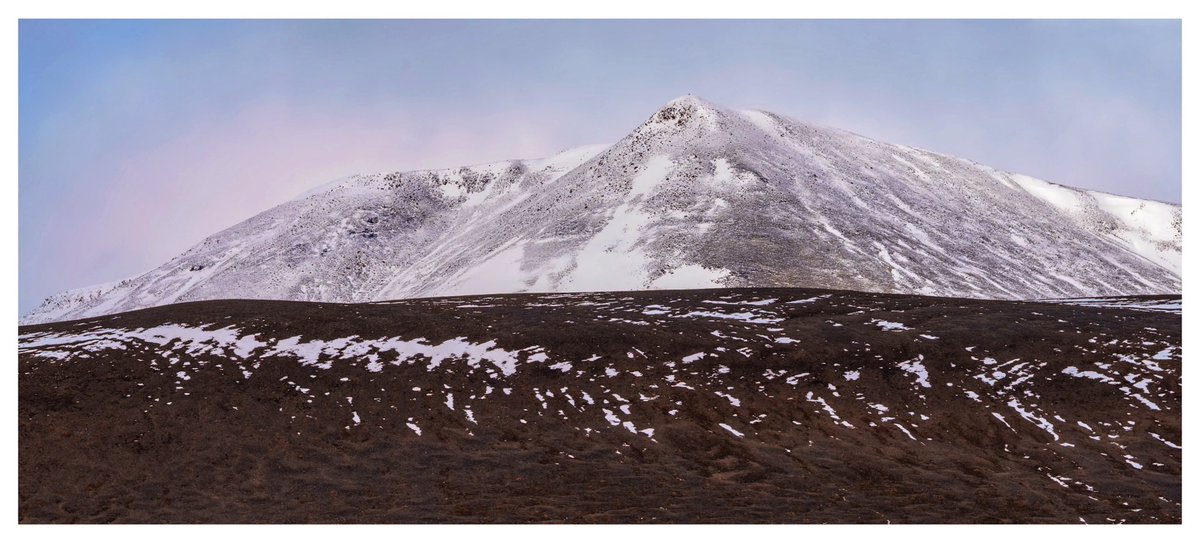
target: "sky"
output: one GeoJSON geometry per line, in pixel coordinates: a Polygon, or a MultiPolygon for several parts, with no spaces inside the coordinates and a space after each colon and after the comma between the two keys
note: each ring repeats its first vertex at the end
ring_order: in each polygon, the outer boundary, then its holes
{"type": "Polygon", "coordinates": [[[617,141],[672,98],[690,93],[735,109],[761,109],[853,131],[883,141],[916,146],[1059,183],[1175,203],[1181,202],[1181,24],[1174,21],[125,21],[22,20],[19,25],[19,311],[24,314],[54,292],[136,276],[169,260],[208,236],[330,180],[356,173],[448,167],[550,155],[569,147],[617,141]]]}

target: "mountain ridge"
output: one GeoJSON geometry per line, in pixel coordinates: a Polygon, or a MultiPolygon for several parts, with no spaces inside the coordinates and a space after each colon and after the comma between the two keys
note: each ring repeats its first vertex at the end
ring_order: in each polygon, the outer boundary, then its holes
{"type": "Polygon", "coordinates": [[[911,147],[889,144],[839,129],[810,124],[769,112],[731,110],[690,95],[667,103],[624,138],[611,145],[571,149],[545,159],[503,161],[469,167],[350,176],[316,188],[216,234],[154,270],[99,290],[89,287],[52,296],[21,321],[31,323],[91,316],[181,301],[226,298],[261,298],[351,302],[443,295],[737,286],[791,286],[1010,299],[1170,293],[1180,290],[1181,208],[1176,205],[1072,188],[911,147]]]}

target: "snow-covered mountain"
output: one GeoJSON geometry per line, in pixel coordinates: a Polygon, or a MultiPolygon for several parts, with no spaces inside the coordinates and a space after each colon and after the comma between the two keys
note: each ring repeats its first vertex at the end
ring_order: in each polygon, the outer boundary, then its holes
{"type": "Polygon", "coordinates": [[[21,321],[35,323],[86,317],[184,301],[231,298],[327,301],[368,301],[427,296],[510,292],[593,291],[730,286],[783,286],[1016,299],[1174,293],[1180,291],[1181,206],[1070,188],[916,148],[891,144],[761,111],[736,111],[689,96],[673,100],[615,145],[577,148],[544,160],[519,160],[456,169],[352,176],[316,189],[214,235],[156,269],[125,281],[53,295],[21,321]]]}

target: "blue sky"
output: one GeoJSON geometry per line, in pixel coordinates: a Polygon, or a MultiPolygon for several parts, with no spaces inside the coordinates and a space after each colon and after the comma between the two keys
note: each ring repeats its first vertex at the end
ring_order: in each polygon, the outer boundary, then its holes
{"type": "Polygon", "coordinates": [[[439,167],[543,156],[577,145],[616,141],[671,98],[691,93],[730,107],[762,109],[854,131],[881,140],[918,146],[1060,183],[1173,202],[1181,201],[1181,26],[1175,21],[25,21],[19,26],[19,308],[23,313],[53,292],[137,275],[175,256],[207,236],[328,180],[357,172],[439,167]]]}

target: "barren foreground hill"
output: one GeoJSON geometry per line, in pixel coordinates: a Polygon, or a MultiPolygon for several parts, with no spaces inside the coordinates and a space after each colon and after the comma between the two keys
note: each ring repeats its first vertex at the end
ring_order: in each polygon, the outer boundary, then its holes
{"type": "Polygon", "coordinates": [[[1181,518],[1180,318],[1178,297],[1109,299],[1058,303],[1007,302],[801,289],[719,289],[711,290],[481,296],[363,304],[243,301],[196,302],[19,329],[19,521],[23,522],[1179,522],[1181,518]]]}

